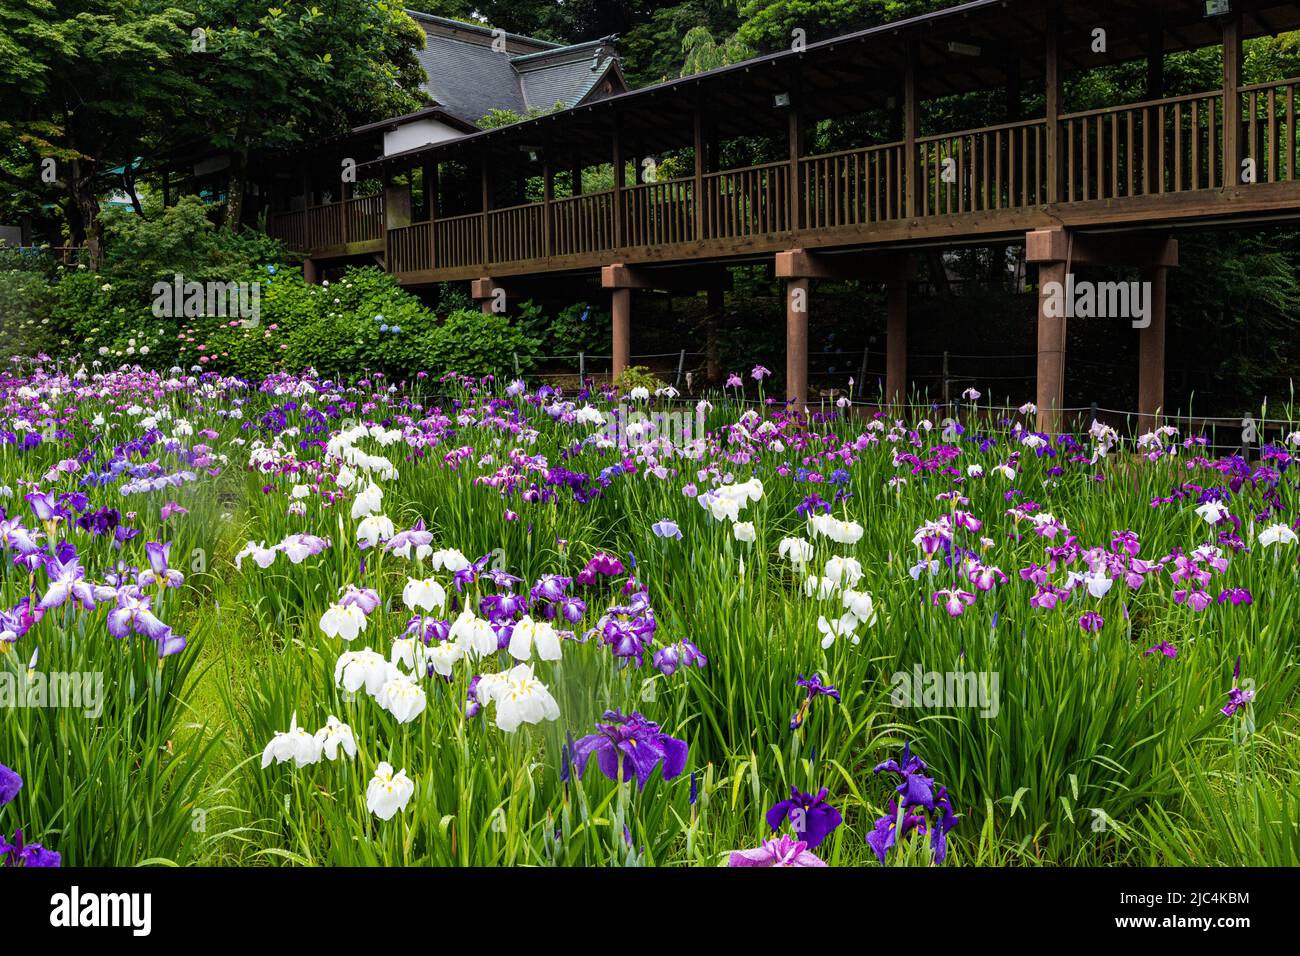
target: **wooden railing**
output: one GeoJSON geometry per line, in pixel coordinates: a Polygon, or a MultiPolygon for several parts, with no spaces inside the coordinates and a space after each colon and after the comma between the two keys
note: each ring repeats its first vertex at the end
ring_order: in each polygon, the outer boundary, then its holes
{"type": "Polygon", "coordinates": [[[267,229],[269,235],[282,241],[288,249],[303,252],[312,251],[306,242],[305,221],[306,214],[302,209],[274,214],[268,218],[267,229]]]}
{"type": "Polygon", "coordinates": [[[1257,182],[1283,182],[1300,180],[1300,133],[1297,129],[1296,101],[1300,86],[1300,78],[1251,86],[1242,89],[1245,136],[1242,157],[1255,159],[1257,182]]]}
{"type": "Polygon", "coordinates": [[[378,241],[383,239],[385,226],[383,195],[378,194],[335,203],[323,204],[306,209],[273,214],[268,221],[268,233],[284,242],[289,248],[301,251],[309,251],[342,246],[349,243],[378,241]]]}
{"type": "Polygon", "coordinates": [[[623,189],[625,242],[626,246],[648,246],[669,245],[693,241],[695,237],[694,179],[678,179],[639,185],[623,189]]]}
{"type": "Polygon", "coordinates": [[[544,233],[544,203],[534,203],[492,210],[488,214],[489,234],[489,261],[493,263],[521,261],[543,258],[546,254],[543,237],[544,233]]]}
{"type": "Polygon", "coordinates": [[[1237,170],[1225,169],[1230,144],[1254,164],[1257,183],[1300,182],[1300,132],[1295,111],[1300,78],[1240,88],[1240,130],[1226,130],[1223,92],[1216,91],[1061,115],[1053,136],[1057,151],[1056,169],[1048,169],[1048,121],[1037,119],[918,138],[912,151],[900,141],[803,157],[795,164],[783,161],[622,188],[491,210],[385,230],[383,196],[372,196],[271,216],[270,231],[298,252],[384,239],[391,271],[406,273],[470,269],[578,258],[599,259],[627,250],[781,236],[793,239],[802,231],[852,229],[916,218],[981,214],[1046,205],[1054,189],[1060,203],[1092,202],[1220,189],[1241,182],[1237,170]]]}
{"type": "Polygon", "coordinates": [[[385,216],[383,194],[378,194],[350,199],[344,202],[344,243],[375,241],[383,238],[385,229],[385,216]]]}
{"type": "Polygon", "coordinates": [[[552,204],[553,238],[552,254],[560,256],[592,254],[615,249],[614,226],[614,194],[612,190],[602,192],[578,195],[554,200],[552,204]]]}
{"type": "Polygon", "coordinates": [[[1032,206],[1046,201],[1046,123],[1042,120],[1031,120],[980,129],[920,138],[917,142],[920,155],[919,203],[921,216],[947,215],[1032,206]]]}
{"type": "Polygon", "coordinates": [[[410,273],[432,269],[434,264],[430,244],[433,233],[430,222],[423,222],[404,227],[395,227],[386,231],[386,259],[388,271],[397,274],[410,273]]]}
{"type": "Polygon", "coordinates": [[[869,224],[901,218],[905,215],[906,181],[903,167],[904,143],[891,144],[855,149],[808,157],[801,160],[801,186],[805,228],[817,229],[869,224]]]}
{"type": "Polygon", "coordinates": [[[436,220],[434,224],[434,248],[433,261],[435,269],[450,269],[482,264],[483,260],[482,233],[484,217],[480,212],[460,216],[436,220]]]}
{"type": "Polygon", "coordinates": [[[710,239],[740,238],[784,232],[790,229],[789,163],[772,163],[703,175],[703,238],[710,239]]]}
{"type": "Polygon", "coordinates": [[[1061,118],[1062,166],[1062,199],[1067,202],[1114,199],[1219,188],[1224,185],[1224,119],[1222,95],[1216,92],[1191,95],[1072,114],[1061,118]]]}

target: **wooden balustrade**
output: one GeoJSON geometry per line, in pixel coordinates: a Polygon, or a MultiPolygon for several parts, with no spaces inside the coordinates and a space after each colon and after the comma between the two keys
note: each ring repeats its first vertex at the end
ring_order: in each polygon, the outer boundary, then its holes
{"type": "Polygon", "coordinates": [[[1300,78],[1273,83],[1261,84],[1242,88],[1244,128],[1243,156],[1255,160],[1256,181],[1260,183],[1297,181],[1300,164],[1300,138],[1296,123],[1296,101],[1300,86],[1300,78]]]}
{"type": "Polygon", "coordinates": [[[343,221],[345,230],[343,239],[346,243],[369,242],[383,239],[385,230],[385,218],[383,197],[381,193],[368,196],[355,198],[345,201],[343,221]]]}
{"type": "Polygon", "coordinates": [[[1062,195],[1065,202],[1124,198],[1218,188],[1224,186],[1224,119],[1222,95],[1218,92],[1191,95],[1072,114],[1061,118],[1061,139],[1063,146],[1062,195]]]}
{"type": "Polygon", "coordinates": [[[601,192],[585,194],[554,200],[552,204],[553,237],[552,254],[559,256],[591,254],[613,250],[615,246],[614,231],[614,195],[612,189],[601,192]]]}
{"type": "Polygon", "coordinates": [[[917,142],[919,157],[920,213],[925,216],[948,215],[1032,206],[1046,202],[1047,182],[1045,139],[1047,126],[1043,120],[1031,120],[980,129],[920,138],[917,142]]]}
{"type": "Polygon", "coordinates": [[[902,218],[905,213],[906,180],[903,165],[904,145],[900,143],[854,149],[808,157],[800,160],[805,228],[815,229],[862,225],[902,218]]]}
{"type": "Polygon", "coordinates": [[[543,258],[545,254],[544,237],[545,222],[543,202],[491,210],[488,215],[489,241],[489,260],[493,263],[523,261],[543,258]]]}
{"type": "Polygon", "coordinates": [[[480,212],[437,220],[434,224],[434,249],[433,260],[435,269],[450,269],[482,264],[482,242],[483,216],[480,212]]]}
{"type": "Polygon", "coordinates": [[[426,221],[403,227],[397,227],[386,230],[386,255],[387,271],[396,274],[411,273],[433,269],[433,260],[430,245],[433,238],[432,225],[426,221]]]}
{"type": "Polygon", "coordinates": [[[710,239],[740,238],[784,232],[790,229],[789,163],[779,162],[703,175],[703,238],[710,239]]]}
{"type": "Polygon", "coordinates": [[[623,189],[625,243],[628,247],[669,245],[693,241],[695,237],[694,179],[679,179],[662,182],[647,183],[623,189]]]}
{"type": "Polygon", "coordinates": [[[280,240],[290,250],[301,252],[308,252],[312,250],[306,244],[305,221],[305,212],[300,210],[272,214],[268,219],[267,227],[269,236],[280,240]]]}
{"type": "MultiPolygon", "coordinates": [[[[1228,138],[1222,92],[1215,91],[1070,114],[1059,118],[1059,169],[1047,169],[1047,124],[1039,119],[918,138],[910,157],[905,144],[899,142],[802,157],[797,164],[797,197],[803,211],[798,224],[792,214],[791,164],[783,161],[586,194],[492,210],[386,230],[382,195],[271,215],[268,230],[295,251],[308,252],[385,239],[390,270],[400,273],[478,269],[506,263],[601,259],[633,250],[708,241],[736,241],[810,231],[849,229],[908,219],[909,177],[916,177],[917,217],[955,216],[1046,205],[1050,178],[1056,176],[1063,204],[1219,189],[1239,182],[1236,171],[1224,169],[1228,138]],[[623,242],[615,237],[616,203],[622,202],[623,242]]],[[[1258,183],[1296,182],[1300,177],[1300,129],[1295,122],[1298,79],[1241,87],[1241,154],[1254,162],[1258,183]]]]}

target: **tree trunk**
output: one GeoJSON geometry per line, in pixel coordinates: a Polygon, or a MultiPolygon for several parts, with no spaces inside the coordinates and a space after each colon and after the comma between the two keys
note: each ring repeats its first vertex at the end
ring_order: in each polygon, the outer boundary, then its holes
{"type": "Polygon", "coordinates": [[[92,270],[100,270],[103,262],[101,210],[94,183],[96,164],[93,160],[71,160],[68,182],[72,205],[80,226],[70,217],[74,237],[78,231],[84,238],[92,270]]]}
{"type": "Polygon", "coordinates": [[[232,233],[238,233],[243,213],[244,193],[246,188],[248,155],[245,150],[237,150],[231,154],[231,162],[228,183],[228,191],[224,227],[232,233]]]}

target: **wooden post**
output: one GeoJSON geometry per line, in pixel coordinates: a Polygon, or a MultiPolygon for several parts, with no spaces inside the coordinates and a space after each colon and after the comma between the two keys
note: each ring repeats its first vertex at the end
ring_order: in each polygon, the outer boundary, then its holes
{"type": "Polygon", "coordinates": [[[314,285],[319,283],[319,274],[317,266],[314,260],[307,258],[303,260],[303,274],[305,283],[314,285]]]}
{"type": "Polygon", "coordinates": [[[552,254],[554,179],[553,171],[548,158],[543,164],[543,183],[544,187],[543,202],[543,246],[542,253],[544,258],[549,259],[552,254]]]}
{"type": "Polygon", "coordinates": [[[698,105],[694,110],[693,121],[694,153],[694,194],[693,198],[694,226],[694,237],[697,242],[704,240],[704,144],[702,112],[698,105]]]}
{"type": "Polygon", "coordinates": [[[802,192],[800,188],[800,167],[799,160],[803,150],[803,132],[801,118],[797,105],[792,101],[788,118],[788,140],[789,152],[790,226],[793,232],[803,228],[802,192]]]}
{"type": "Polygon", "coordinates": [[[1037,376],[1036,402],[1038,407],[1038,430],[1051,435],[1059,434],[1061,422],[1061,410],[1064,406],[1064,386],[1067,321],[1065,315],[1053,315],[1052,300],[1046,291],[1055,282],[1063,291],[1066,281],[1066,263],[1062,260],[1039,262],[1037,376]]]}
{"type": "Polygon", "coordinates": [[[428,228],[429,268],[434,270],[437,266],[437,229],[436,224],[439,213],[440,165],[435,161],[425,165],[426,201],[428,209],[428,228]]]}
{"type": "Polygon", "coordinates": [[[619,377],[630,365],[630,328],[631,288],[616,288],[611,291],[612,305],[612,354],[611,379],[617,381],[619,377]]]}
{"type": "Polygon", "coordinates": [[[885,401],[887,405],[902,404],[907,396],[907,369],[908,281],[904,276],[889,280],[887,288],[887,316],[885,401]]]}
{"type": "Polygon", "coordinates": [[[807,278],[792,278],[787,280],[786,397],[793,402],[796,410],[801,410],[808,399],[808,345],[809,301],[811,280],[807,278]]]}
{"type": "Polygon", "coordinates": [[[1245,157],[1243,150],[1241,97],[1239,91],[1241,84],[1243,60],[1241,32],[1241,13],[1234,13],[1223,21],[1223,91],[1224,153],[1224,186],[1241,184],[1242,162],[1245,157]]]}
{"type": "Polygon", "coordinates": [[[489,168],[486,153],[482,156],[481,173],[482,215],[481,228],[481,261],[485,268],[489,261],[489,212],[491,204],[490,197],[490,185],[489,168]]]}
{"type": "Polygon", "coordinates": [[[387,229],[400,228],[411,225],[411,193],[408,185],[403,187],[394,185],[391,175],[386,173],[383,178],[384,188],[384,200],[385,224],[387,229]]]}
{"type": "Polygon", "coordinates": [[[624,179],[625,173],[622,149],[620,124],[616,118],[612,147],[613,183],[613,210],[614,244],[616,248],[622,248],[625,243],[625,236],[623,198],[624,179]]]}
{"type": "Polygon", "coordinates": [[[1059,202],[1063,165],[1061,161],[1060,111],[1061,77],[1059,51],[1061,11],[1060,0],[1048,0],[1046,16],[1045,83],[1045,109],[1046,133],[1045,142],[1047,181],[1047,203],[1059,202]]]}
{"type": "MultiPolygon", "coordinates": [[[[1159,191],[1161,185],[1157,181],[1160,157],[1163,147],[1164,132],[1157,122],[1150,121],[1156,114],[1156,110],[1149,108],[1143,112],[1144,154],[1142,172],[1143,191],[1147,193],[1159,191]]],[[[1146,85],[1146,100],[1158,100],[1164,96],[1163,27],[1157,22],[1152,27],[1147,39],[1148,55],[1146,85]]]]}
{"type": "Polygon", "coordinates": [[[707,292],[707,318],[706,345],[707,379],[710,384],[714,384],[721,380],[721,367],[719,350],[718,329],[724,309],[725,293],[721,286],[710,286],[707,292]]]}
{"type": "Polygon", "coordinates": [[[905,193],[905,216],[910,219],[918,217],[920,213],[920,194],[924,185],[920,180],[921,163],[917,144],[920,122],[920,106],[917,86],[916,67],[919,56],[919,46],[912,41],[908,46],[904,79],[903,102],[903,169],[900,174],[904,177],[905,193]]]}
{"type": "Polygon", "coordinates": [[[1138,411],[1142,419],[1151,418],[1150,422],[1143,420],[1141,424],[1153,427],[1158,423],[1154,420],[1164,409],[1165,351],[1166,328],[1167,278],[1168,268],[1161,266],[1154,266],[1144,270],[1143,279],[1151,283],[1150,313],[1150,324],[1139,331],[1139,396],[1138,411]]]}

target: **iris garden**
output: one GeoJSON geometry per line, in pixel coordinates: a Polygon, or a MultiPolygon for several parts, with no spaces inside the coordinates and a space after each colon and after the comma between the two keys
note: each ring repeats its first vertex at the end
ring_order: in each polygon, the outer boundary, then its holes
{"type": "Polygon", "coordinates": [[[665,389],[570,388],[435,375],[333,382],[308,373],[248,381],[197,370],[164,372],[38,361],[13,363],[0,378],[0,671],[9,696],[0,718],[0,859],[7,865],[867,866],[1297,864],[1296,610],[1298,429],[1241,455],[1213,451],[1202,436],[1163,426],[1127,438],[1099,422],[1080,434],[1036,434],[1032,406],[996,407],[972,391],[959,410],[915,407],[907,415],[833,404],[801,414],[764,395],[765,368],[733,374],[726,389],[697,402],[665,389]],[[97,679],[97,703],[17,697],[64,674],[97,679]],[[669,413],[700,425],[656,434],[669,413]],[[898,674],[926,685],[899,694],[898,674]]]}

